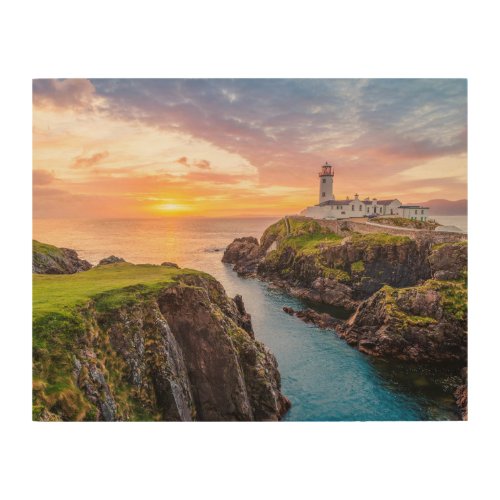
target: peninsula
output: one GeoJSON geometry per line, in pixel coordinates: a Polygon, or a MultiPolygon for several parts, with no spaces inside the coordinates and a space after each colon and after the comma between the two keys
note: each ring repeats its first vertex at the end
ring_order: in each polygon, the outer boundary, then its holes
{"type": "Polygon", "coordinates": [[[467,236],[462,232],[440,231],[441,227],[433,221],[404,217],[399,214],[382,215],[374,218],[315,218],[300,216],[285,217],[266,229],[259,241],[253,237],[238,238],[229,245],[222,258],[223,262],[230,263],[240,276],[259,278],[280,287],[293,296],[333,307],[337,314],[318,313],[313,308],[300,311],[285,307],[285,312],[333,330],[351,345],[368,355],[412,363],[429,363],[449,366],[452,372],[460,375],[463,382],[455,387],[457,404],[463,418],[467,417],[467,236]]]}

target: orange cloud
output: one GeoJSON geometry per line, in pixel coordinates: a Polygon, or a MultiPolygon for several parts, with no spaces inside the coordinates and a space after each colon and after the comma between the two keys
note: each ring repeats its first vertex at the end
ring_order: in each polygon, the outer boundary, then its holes
{"type": "Polygon", "coordinates": [[[46,185],[52,183],[55,178],[55,177],[54,173],[47,170],[41,169],[37,169],[33,170],[33,185],[46,185]]]}
{"type": "Polygon", "coordinates": [[[71,168],[86,168],[91,167],[99,163],[110,155],[107,150],[102,152],[99,152],[87,157],[83,156],[79,156],[75,158],[71,168]]]}
{"type": "Polygon", "coordinates": [[[209,161],[202,159],[204,160],[196,160],[192,162],[189,162],[188,158],[185,156],[183,156],[174,161],[177,163],[187,167],[196,167],[200,169],[206,170],[210,170],[211,168],[211,164],[209,161]]]}
{"type": "Polygon", "coordinates": [[[358,192],[362,195],[378,197],[396,196],[403,201],[430,198],[461,199],[467,196],[467,171],[466,84],[455,80],[374,81],[306,80],[208,80],[35,80],[33,84],[34,122],[33,159],[36,215],[45,217],[57,215],[98,217],[160,215],[160,208],[189,207],[189,214],[220,215],[293,213],[317,202],[317,168],[327,159],[335,166],[334,191],[339,198],[358,192]]]}

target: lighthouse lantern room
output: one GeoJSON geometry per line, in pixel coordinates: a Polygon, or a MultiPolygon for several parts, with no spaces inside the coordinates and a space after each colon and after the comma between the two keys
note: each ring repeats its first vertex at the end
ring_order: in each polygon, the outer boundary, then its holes
{"type": "Polygon", "coordinates": [[[319,203],[330,201],[335,199],[333,193],[333,180],[334,174],[332,166],[328,162],[324,162],[326,163],[321,167],[321,171],[319,173],[319,179],[320,183],[319,188],[319,203]]]}

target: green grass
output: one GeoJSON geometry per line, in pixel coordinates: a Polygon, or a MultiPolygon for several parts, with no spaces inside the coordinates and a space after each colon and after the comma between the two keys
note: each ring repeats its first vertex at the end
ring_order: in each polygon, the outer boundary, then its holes
{"type": "Polygon", "coordinates": [[[339,245],[344,238],[334,233],[314,233],[312,234],[305,234],[297,236],[293,236],[286,239],[282,244],[282,245],[290,247],[304,254],[315,254],[321,247],[339,245]]]}
{"type": "Polygon", "coordinates": [[[420,291],[433,290],[439,292],[440,301],[445,314],[449,319],[463,322],[467,320],[468,303],[467,300],[467,284],[465,280],[445,281],[430,279],[420,286],[396,289],[387,285],[380,289],[386,293],[386,308],[391,315],[401,320],[405,326],[414,325],[424,326],[437,322],[434,318],[410,315],[400,309],[395,301],[410,290],[416,290],[420,291]]]}
{"type": "Polygon", "coordinates": [[[438,250],[442,248],[451,246],[452,247],[466,247],[469,241],[465,240],[460,240],[462,241],[452,242],[447,242],[435,244],[432,245],[432,251],[438,250]]]}
{"type": "Polygon", "coordinates": [[[397,301],[398,297],[408,292],[409,288],[399,289],[386,285],[381,289],[385,294],[385,305],[386,309],[391,316],[399,320],[402,327],[406,328],[409,326],[428,326],[437,323],[437,320],[434,318],[416,315],[411,315],[404,311],[398,306],[397,301]]]}
{"type": "Polygon", "coordinates": [[[290,233],[288,235],[285,219],[282,219],[268,227],[262,236],[261,240],[261,244],[263,244],[271,239],[276,239],[278,243],[288,238],[305,235],[322,234],[332,234],[331,230],[322,226],[316,221],[308,218],[298,217],[288,217],[288,221],[290,229],[290,233]]]}
{"type": "Polygon", "coordinates": [[[356,261],[351,264],[351,272],[358,272],[360,273],[365,271],[365,266],[363,261],[361,260],[357,260],[359,261],[356,261]]]}
{"type": "Polygon", "coordinates": [[[51,275],[33,274],[33,320],[37,319],[48,313],[54,313],[65,314],[76,306],[83,305],[91,299],[101,295],[103,307],[117,305],[122,301],[130,299],[136,295],[154,291],[167,284],[175,282],[177,277],[186,274],[203,274],[198,271],[165,267],[147,264],[137,265],[126,263],[118,263],[109,265],[96,267],[84,272],[68,275],[51,275]]]}
{"type": "Polygon", "coordinates": [[[32,247],[33,253],[37,253],[46,255],[54,257],[63,255],[62,251],[58,247],[48,244],[42,243],[36,240],[32,240],[32,247]]]}
{"type": "MultiPolygon", "coordinates": [[[[77,387],[72,374],[74,367],[74,354],[82,338],[95,328],[93,316],[83,307],[92,299],[98,311],[115,309],[130,301],[147,300],[151,293],[177,282],[184,275],[207,275],[198,271],[151,265],[135,265],[127,263],[116,263],[69,275],[33,275],[33,419],[41,419],[42,411],[54,409],[68,420],[94,420],[96,415],[96,408],[84,396],[82,391],[77,387]]],[[[123,362],[109,345],[109,340],[105,335],[94,339],[95,349],[99,351],[103,370],[113,391],[121,413],[131,419],[157,419],[158,415],[147,414],[147,410],[125,381],[125,369],[123,362]]]]}
{"type": "Polygon", "coordinates": [[[439,292],[443,309],[447,315],[459,321],[467,321],[468,304],[468,298],[467,283],[465,279],[461,280],[448,281],[434,280],[432,279],[427,281],[423,286],[429,289],[435,290],[439,292]]]}

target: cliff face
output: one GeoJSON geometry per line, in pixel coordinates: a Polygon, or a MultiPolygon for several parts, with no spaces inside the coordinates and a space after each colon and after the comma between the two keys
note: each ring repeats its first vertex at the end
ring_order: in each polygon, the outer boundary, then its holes
{"type": "Polygon", "coordinates": [[[60,248],[33,240],[32,269],[32,273],[49,274],[71,274],[89,269],[93,266],[88,262],[79,258],[77,252],[73,250],[65,248],[60,248]]]}
{"type": "Polygon", "coordinates": [[[345,231],[334,233],[312,219],[287,218],[267,228],[259,243],[255,238],[239,238],[227,247],[222,260],[233,265],[235,271],[244,276],[257,276],[280,285],[293,295],[331,305],[344,307],[352,313],[358,305],[386,285],[398,288],[413,286],[431,278],[442,280],[462,279],[466,275],[467,255],[467,241],[435,245],[430,238],[412,238],[405,236],[380,233],[362,234],[345,231]]]}
{"type": "Polygon", "coordinates": [[[314,221],[289,218],[286,222],[280,221],[266,230],[259,245],[256,239],[243,238],[235,241],[226,250],[222,261],[234,264],[234,269],[242,275],[256,275],[280,285],[296,296],[331,305],[340,306],[353,312],[359,303],[387,284],[396,287],[409,286],[431,277],[431,267],[427,258],[431,248],[431,242],[424,240],[416,240],[403,236],[383,234],[332,233],[314,221]]]}
{"type": "Polygon", "coordinates": [[[345,323],[336,326],[337,333],[351,344],[368,354],[405,360],[423,362],[452,362],[465,363],[467,358],[467,293],[464,283],[428,280],[423,285],[399,289],[387,286],[360,304],[354,315],[345,323]]]}
{"type": "MultiPolygon", "coordinates": [[[[249,315],[245,311],[241,297],[228,298],[222,286],[209,275],[159,266],[147,266],[148,273],[163,274],[149,285],[138,284],[94,294],[80,306],[48,312],[46,303],[35,316],[33,350],[34,420],[174,420],[179,421],[202,420],[279,420],[291,403],[280,393],[280,377],[275,357],[263,344],[255,340],[249,315]]],[[[140,267],[122,263],[97,267],[80,275],[95,274],[88,282],[103,281],[119,273],[122,280],[124,273],[146,272],[140,267]]],[[[46,276],[40,276],[40,292],[47,292],[46,276]]],[[[54,283],[60,288],[74,278],[69,276],[54,283]]],[[[36,296],[38,281],[34,282],[34,292],[36,296]]]]}
{"type": "MultiPolygon", "coordinates": [[[[351,345],[370,355],[415,362],[448,363],[458,367],[465,366],[467,362],[467,241],[455,241],[436,244],[430,236],[410,238],[402,235],[380,233],[360,234],[348,230],[340,224],[334,232],[326,225],[306,218],[287,218],[269,227],[263,235],[259,243],[254,239],[241,239],[228,247],[223,260],[234,264],[234,269],[244,275],[254,275],[277,284],[294,296],[344,308],[351,315],[346,322],[308,309],[299,312],[286,307],[284,311],[325,328],[332,328],[351,345]]],[[[457,390],[457,400],[463,414],[466,415],[467,389],[466,383],[457,390]]]]}
{"type": "Polygon", "coordinates": [[[266,230],[259,245],[255,239],[242,238],[228,247],[223,260],[235,263],[235,269],[253,270],[256,275],[280,285],[295,296],[344,308],[352,313],[347,322],[329,322],[322,316],[305,311],[297,315],[306,320],[330,325],[348,342],[367,354],[416,361],[450,361],[465,362],[467,345],[467,245],[465,241],[435,244],[427,238],[413,239],[404,236],[384,234],[333,233],[312,219],[289,218],[276,223],[266,230]],[[250,254],[244,251],[251,246],[250,254]]]}

